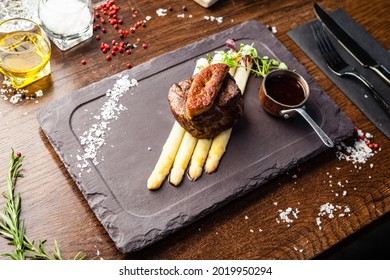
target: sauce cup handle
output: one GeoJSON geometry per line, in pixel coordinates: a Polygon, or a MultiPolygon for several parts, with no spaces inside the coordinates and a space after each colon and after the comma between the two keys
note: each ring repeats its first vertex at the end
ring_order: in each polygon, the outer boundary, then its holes
{"type": "Polygon", "coordinates": [[[295,108],[291,109],[285,110],[280,111],[280,115],[284,117],[285,118],[289,118],[291,114],[298,113],[307,121],[317,134],[326,146],[330,147],[330,148],[334,147],[334,143],[333,142],[327,135],[314,121],[307,113],[304,109],[300,108],[295,108]]]}

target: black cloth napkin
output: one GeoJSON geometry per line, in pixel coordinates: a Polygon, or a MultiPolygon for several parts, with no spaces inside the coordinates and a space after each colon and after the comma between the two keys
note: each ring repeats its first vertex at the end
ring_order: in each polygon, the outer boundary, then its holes
{"type": "MultiPolygon", "coordinates": [[[[389,139],[390,137],[390,119],[374,99],[368,89],[359,81],[353,78],[339,77],[330,71],[319,50],[313,36],[310,26],[319,20],[315,20],[298,27],[288,32],[288,35],[317,65],[340,89],[389,139]]],[[[388,69],[390,69],[390,52],[380,44],[360,25],[342,10],[340,8],[331,14],[331,15],[361,46],[364,49],[375,59],[382,64],[388,69]]],[[[390,104],[390,87],[383,81],[371,70],[362,66],[331,36],[332,41],[342,57],[368,80],[369,80],[385,100],[390,104]]]]}

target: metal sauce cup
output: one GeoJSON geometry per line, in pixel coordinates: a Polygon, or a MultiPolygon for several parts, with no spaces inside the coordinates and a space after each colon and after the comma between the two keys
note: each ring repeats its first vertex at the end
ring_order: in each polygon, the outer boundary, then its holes
{"type": "Polygon", "coordinates": [[[306,120],[314,130],[326,146],[333,147],[334,143],[318,125],[314,121],[307,113],[304,106],[310,95],[309,86],[303,77],[297,73],[289,70],[274,70],[267,74],[263,80],[260,88],[259,95],[260,103],[264,110],[273,116],[280,117],[287,119],[294,117],[298,114],[306,120]]]}

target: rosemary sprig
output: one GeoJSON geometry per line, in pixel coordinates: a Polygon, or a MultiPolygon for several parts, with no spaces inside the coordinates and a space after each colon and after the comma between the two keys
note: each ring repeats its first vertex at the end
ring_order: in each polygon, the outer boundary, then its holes
{"type": "MultiPolygon", "coordinates": [[[[10,241],[9,244],[14,246],[15,251],[11,253],[4,253],[3,256],[7,256],[15,260],[23,260],[27,259],[40,260],[62,260],[60,249],[56,240],[54,242],[54,254],[52,255],[47,252],[44,247],[45,240],[39,240],[37,247],[34,241],[30,241],[25,234],[25,229],[24,220],[20,220],[21,206],[21,197],[20,193],[15,194],[16,181],[18,177],[23,177],[23,175],[20,171],[24,157],[19,153],[15,154],[12,148],[11,158],[8,172],[6,176],[7,187],[7,191],[2,193],[6,200],[4,210],[0,212],[0,236],[10,241]]],[[[86,257],[79,254],[75,255],[75,259],[83,259],[86,257]]]]}

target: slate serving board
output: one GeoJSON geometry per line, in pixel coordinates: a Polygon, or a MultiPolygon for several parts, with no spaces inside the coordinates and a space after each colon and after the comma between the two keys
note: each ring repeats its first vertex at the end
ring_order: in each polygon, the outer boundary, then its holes
{"type": "Polygon", "coordinates": [[[50,142],[96,215],[120,251],[127,252],[138,250],[162,238],[259,186],[295,165],[316,155],[326,148],[306,122],[299,118],[286,120],[273,117],[264,112],[257,99],[261,78],[250,77],[245,94],[245,114],[233,131],[227,150],[215,174],[205,174],[194,183],[185,178],[179,187],[173,187],[166,181],[158,191],[151,191],[146,188],[146,181],[155,165],[174,122],[167,100],[167,92],[171,85],[192,75],[197,59],[222,49],[227,38],[234,38],[240,43],[253,43],[260,54],[274,57],[283,61],[306,78],[310,86],[311,96],[307,103],[307,111],[332,139],[338,141],[352,134],[353,124],[308,74],[305,70],[264,25],[251,20],[154,59],[139,66],[108,78],[71,93],[62,99],[46,106],[38,114],[39,123],[50,142]],[[123,74],[138,80],[139,86],[130,89],[119,101],[128,108],[110,123],[110,129],[98,154],[99,164],[91,164],[91,170],[79,169],[77,157],[83,150],[79,136],[97,120],[91,116],[96,115],[107,98],[105,94],[123,74]]]}

